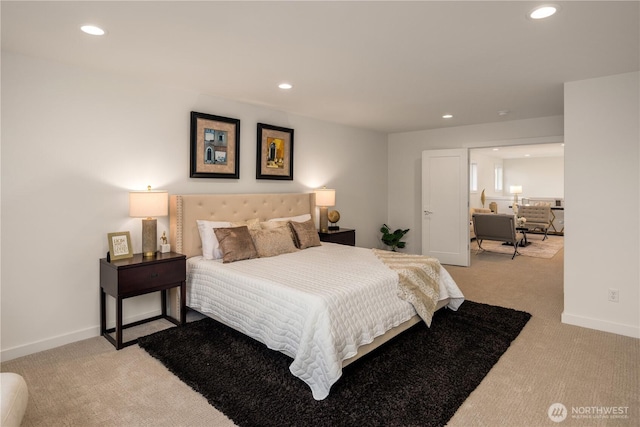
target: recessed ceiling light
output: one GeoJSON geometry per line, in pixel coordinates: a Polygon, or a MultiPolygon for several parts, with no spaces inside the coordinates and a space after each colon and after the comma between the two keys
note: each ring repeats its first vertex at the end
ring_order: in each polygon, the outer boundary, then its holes
{"type": "Polygon", "coordinates": [[[453,115],[449,114],[446,114],[442,116],[442,118],[447,119],[453,118],[453,115]]]}
{"type": "Polygon", "coordinates": [[[505,116],[510,112],[507,110],[500,110],[499,112],[498,110],[498,115],[501,116],[505,116]]]}
{"type": "Polygon", "coordinates": [[[499,151],[499,148],[494,148],[491,150],[495,151],[499,151]]]}
{"type": "Polygon", "coordinates": [[[105,34],[104,30],[96,26],[90,25],[82,25],[81,30],[87,34],[100,36],[105,34]]]}
{"type": "Polygon", "coordinates": [[[523,156],[527,157],[530,157],[530,154],[526,154],[523,156]]]}
{"type": "Polygon", "coordinates": [[[293,86],[291,84],[287,83],[282,83],[277,86],[281,89],[283,89],[287,90],[292,88],[293,86]]]}
{"type": "Polygon", "coordinates": [[[549,17],[553,15],[558,11],[559,7],[556,5],[551,5],[542,5],[537,7],[530,11],[528,16],[532,19],[536,20],[539,19],[543,19],[549,17]]]}

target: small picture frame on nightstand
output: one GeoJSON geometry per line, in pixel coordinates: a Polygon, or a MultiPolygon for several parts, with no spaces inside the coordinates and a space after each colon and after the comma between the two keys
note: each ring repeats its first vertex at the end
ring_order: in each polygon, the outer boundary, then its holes
{"type": "Polygon", "coordinates": [[[116,232],[108,233],[108,243],[110,256],[110,260],[113,261],[121,259],[133,258],[133,251],[131,243],[130,233],[127,231],[123,232],[116,232]]]}

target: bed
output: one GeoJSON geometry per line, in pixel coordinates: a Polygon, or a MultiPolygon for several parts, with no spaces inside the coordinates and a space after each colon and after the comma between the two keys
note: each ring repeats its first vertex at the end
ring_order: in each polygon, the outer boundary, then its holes
{"type": "MultiPolygon", "coordinates": [[[[398,274],[380,261],[374,250],[328,243],[275,256],[249,259],[225,264],[219,259],[205,259],[198,221],[228,221],[237,224],[249,220],[263,222],[273,219],[311,218],[315,222],[315,195],[311,193],[286,193],[282,194],[245,194],[171,195],[170,200],[170,239],[174,251],[187,255],[187,306],[261,342],[271,349],[282,352],[293,359],[289,370],[309,386],[315,399],[321,400],[327,397],[333,384],[339,380],[344,367],[421,321],[413,306],[397,296],[398,274]]],[[[447,271],[441,267],[438,279],[439,293],[436,307],[456,310],[465,298],[447,271]]],[[[173,297],[172,310],[180,309],[173,297]]]]}

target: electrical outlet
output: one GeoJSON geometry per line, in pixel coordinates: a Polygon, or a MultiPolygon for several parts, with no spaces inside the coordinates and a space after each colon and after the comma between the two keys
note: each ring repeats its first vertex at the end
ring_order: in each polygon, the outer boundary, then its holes
{"type": "Polygon", "coordinates": [[[619,293],[618,289],[614,289],[610,288],[608,290],[608,301],[613,302],[619,302],[619,293]]]}

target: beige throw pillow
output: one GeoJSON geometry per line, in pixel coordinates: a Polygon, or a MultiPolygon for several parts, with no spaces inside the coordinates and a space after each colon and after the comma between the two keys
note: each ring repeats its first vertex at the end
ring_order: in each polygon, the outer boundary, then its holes
{"type": "Polygon", "coordinates": [[[315,246],[319,246],[321,245],[318,233],[312,220],[309,220],[304,222],[289,222],[289,227],[292,229],[295,239],[296,246],[300,249],[304,249],[315,246]]]}
{"type": "Polygon", "coordinates": [[[228,263],[248,259],[257,258],[258,256],[257,252],[247,226],[239,226],[241,227],[219,228],[213,229],[219,242],[223,255],[223,263],[228,263]]]}
{"type": "Polygon", "coordinates": [[[279,228],[255,230],[251,230],[250,232],[259,257],[270,257],[293,252],[298,250],[293,241],[290,230],[284,226],[279,228]]]}
{"type": "Polygon", "coordinates": [[[259,218],[254,218],[244,221],[239,221],[231,222],[231,227],[234,227],[247,226],[249,230],[253,230],[260,229],[261,227],[259,218]]]}
{"type": "Polygon", "coordinates": [[[261,228],[266,230],[280,228],[287,228],[288,230],[288,221],[268,221],[264,222],[260,222],[261,228]]]}

